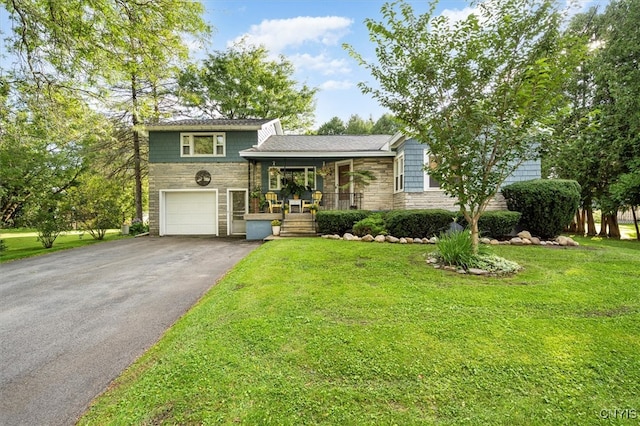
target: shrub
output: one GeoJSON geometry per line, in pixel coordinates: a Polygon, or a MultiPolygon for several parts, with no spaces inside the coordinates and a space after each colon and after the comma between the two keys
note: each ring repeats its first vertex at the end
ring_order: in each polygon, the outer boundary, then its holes
{"type": "Polygon", "coordinates": [[[385,223],[389,234],[399,238],[402,237],[427,237],[429,238],[435,236],[448,229],[455,216],[455,212],[443,210],[433,209],[431,210],[396,210],[387,214],[385,223]]]}
{"type": "Polygon", "coordinates": [[[7,247],[4,241],[5,240],[0,240],[0,255],[3,251],[7,250],[7,247]]]}
{"type": "Polygon", "coordinates": [[[342,235],[346,232],[352,230],[355,223],[369,216],[370,212],[361,210],[347,210],[343,211],[333,210],[320,210],[316,215],[316,219],[318,226],[319,232],[323,234],[335,234],[342,235]]]}
{"type": "Polygon", "coordinates": [[[129,230],[130,234],[135,235],[133,236],[138,235],[149,231],[149,225],[144,223],[144,222],[139,219],[134,219],[131,224],[129,230]]]}
{"type": "Polygon", "coordinates": [[[441,234],[437,244],[437,255],[443,263],[462,267],[467,269],[474,264],[475,256],[470,233],[467,229],[462,231],[454,231],[441,234]]]}
{"type": "Polygon", "coordinates": [[[560,234],[564,228],[570,224],[580,201],[580,186],[576,181],[568,180],[553,180],[537,179],[532,181],[517,182],[502,188],[502,193],[506,200],[509,210],[521,212],[520,226],[533,234],[545,238],[552,238],[560,234]]]}
{"type": "Polygon", "coordinates": [[[386,235],[387,233],[385,226],[384,220],[381,214],[374,214],[362,220],[361,220],[354,224],[353,228],[354,234],[362,237],[368,234],[370,234],[374,236],[379,235],[386,235]]]}
{"type": "MultiPolygon", "coordinates": [[[[521,217],[521,213],[513,211],[486,211],[481,216],[478,224],[479,232],[482,237],[497,238],[503,237],[509,235],[518,223],[521,217]]],[[[457,221],[461,226],[467,227],[468,225],[465,218],[462,214],[458,214],[457,221]]]]}

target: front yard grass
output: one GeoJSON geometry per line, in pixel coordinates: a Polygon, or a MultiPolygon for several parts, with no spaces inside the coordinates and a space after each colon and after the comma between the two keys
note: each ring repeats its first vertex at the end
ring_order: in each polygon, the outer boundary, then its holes
{"type": "Polygon", "coordinates": [[[589,425],[604,421],[637,422],[640,410],[640,244],[630,241],[597,241],[578,238],[579,248],[493,247],[493,253],[519,263],[526,269],[512,277],[491,278],[460,275],[426,266],[424,254],[434,246],[364,243],[309,239],[282,240],[266,243],[242,261],[101,396],[81,419],[79,424],[341,424],[422,424],[589,425]]]}
{"type": "MultiPolygon", "coordinates": [[[[21,228],[19,229],[0,229],[0,240],[3,240],[8,249],[1,252],[0,257],[0,263],[57,251],[96,243],[101,241],[93,239],[88,232],[76,231],[68,231],[57,237],[52,248],[46,249],[42,245],[37,239],[37,231],[34,229],[21,228]]],[[[120,235],[120,230],[108,230],[103,241],[105,241],[122,238],[127,238],[120,235]]]]}

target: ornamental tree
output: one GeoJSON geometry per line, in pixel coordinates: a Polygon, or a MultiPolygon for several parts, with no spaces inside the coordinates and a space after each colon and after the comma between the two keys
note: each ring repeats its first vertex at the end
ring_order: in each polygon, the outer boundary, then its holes
{"type": "Polygon", "coordinates": [[[427,13],[416,16],[411,5],[402,0],[385,4],[381,10],[384,21],[365,20],[370,36],[376,47],[377,62],[359,55],[351,46],[345,46],[356,60],[370,71],[377,84],[360,83],[361,90],[375,98],[395,116],[403,132],[427,145],[435,164],[430,165],[430,172],[440,183],[445,193],[456,198],[461,211],[470,226],[475,251],[478,244],[478,220],[507,177],[526,160],[536,158],[542,139],[552,137],[550,126],[561,109],[561,87],[568,70],[575,66],[576,53],[582,45],[562,34],[559,29],[564,17],[550,0],[490,0],[480,3],[476,2],[474,12],[461,21],[453,22],[445,16],[435,16],[435,1],[427,13]]]}

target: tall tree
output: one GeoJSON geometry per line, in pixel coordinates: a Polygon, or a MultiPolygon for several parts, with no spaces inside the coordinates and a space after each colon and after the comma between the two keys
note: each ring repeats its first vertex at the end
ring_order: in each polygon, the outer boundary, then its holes
{"type": "Polygon", "coordinates": [[[367,120],[364,119],[357,114],[352,114],[349,118],[346,124],[345,129],[345,134],[356,135],[362,135],[371,134],[372,130],[374,124],[372,119],[370,118],[367,120]]]}
{"type": "Polygon", "coordinates": [[[435,163],[430,170],[445,192],[456,197],[462,213],[470,225],[474,247],[478,247],[478,220],[507,177],[525,160],[535,158],[542,139],[548,137],[555,112],[559,105],[561,84],[568,69],[572,67],[574,45],[563,42],[559,30],[563,17],[549,0],[489,0],[476,5],[476,10],[466,18],[453,24],[446,16],[434,16],[435,2],[428,13],[416,17],[410,4],[403,1],[384,5],[381,10],[384,22],[367,19],[366,24],[376,48],[377,62],[367,60],[348,45],[348,50],[376,79],[380,87],[359,84],[364,93],[369,93],[396,116],[404,132],[427,144],[435,163]]]}
{"type": "Polygon", "coordinates": [[[26,77],[46,94],[46,88],[53,84],[78,93],[79,89],[105,100],[105,92],[115,88],[125,89],[128,94],[118,106],[120,115],[127,118],[132,129],[130,145],[135,182],[136,217],[142,218],[142,192],[143,162],[140,133],[142,122],[157,116],[157,89],[163,80],[170,76],[179,60],[186,60],[188,52],[185,36],[199,36],[208,30],[201,17],[204,7],[198,2],[185,2],[178,0],[150,0],[142,2],[134,0],[71,0],[63,2],[43,0],[28,0],[16,1],[2,0],[13,22],[12,50],[22,56],[26,77]]]}
{"type": "Polygon", "coordinates": [[[391,114],[385,113],[376,121],[371,130],[372,134],[389,134],[393,135],[399,130],[396,122],[394,118],[391,114]]]}
{"type": "Polygon", "coordinates": [[[309,127],[313,121],[315,88],[310,88],[306,84],[300,85],[293,78],[294,66],[283,55],[276,60],[269,59],[268,52],[264,47],[247,46],[241,43],[225,51],[218,51],[208,57],[201,66],[191,65],[182,72],[179,81],[179,95],[185,104],[196,109],[199,113],[212,118],[280,118],[284,127],[290,130],[302,130],[309,127]]]}
{"type": "Polygon", "coordinates": [[[322,124],[318,129],[317,134],[320,135],[341,135],[345,133],[345,126],[343,121],[339,117],[335,116],[328,121],[322,124]]]}

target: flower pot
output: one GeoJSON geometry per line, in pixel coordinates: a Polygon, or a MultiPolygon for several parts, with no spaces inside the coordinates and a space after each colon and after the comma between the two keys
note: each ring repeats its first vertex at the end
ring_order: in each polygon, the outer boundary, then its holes
{"type": "Polygon", "coordinates": [[[280,230],[281,226],[272,226],[272,234],[275,236],[279,236],[280,234],[280,230]]]}
{"type": "Polygon", "coordinates": [[[122,235],[128,235],[129,233],[129,225],[127,224],[123,224],[121,227],[121,231],[122,235]]]}

